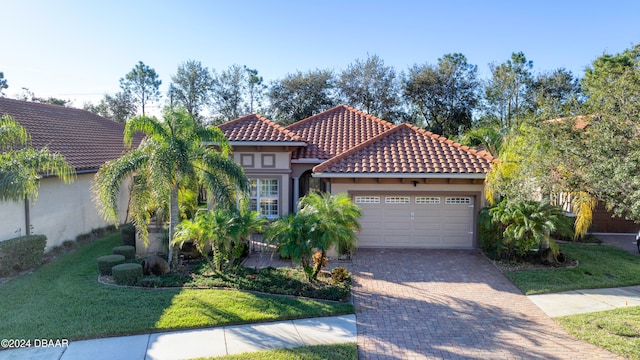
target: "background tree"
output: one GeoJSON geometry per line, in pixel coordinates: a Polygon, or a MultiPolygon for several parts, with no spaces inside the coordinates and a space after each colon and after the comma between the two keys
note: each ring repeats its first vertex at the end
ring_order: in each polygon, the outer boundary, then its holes
{"type": "Polygon", "coordinates": [[[7,78],[6,80],[4,77],[4,73],[2,72],[0,72],[0,97],[3,97],[4,95],[3,90],[8,88],[7,78]]]}
{"type": "Polygon", "coordinates": [[[586,71],[582,84],[586,98],[586,111],[592,115],[588,118],[589,127],[581,132],[582,138],[571,143],[571,150],[583,154],[578,164],[583,170],[584,175],[581,180],[593,188],[598,199],[605,202],[617,214],[640,222],[640,156],[640,84],[640,44],[615,55],[605,54],[598,58],[586,71]]]}
{"type": "MultiPolygon", "coordinates": [[[[124,137],[125,143],[130,146],[134,133],[141,131],[147,135],[139,146],[117,159],[107,162],[96,175],[93,189],[98,206],[106,220],[116,220],[118,216],[117,201],[121,183],[125,178],[136,174],[131,195],[131,210],[137,230],[144,241],[148,241],[148,231],[147,226],[152,216],[163,206],[169,207],[169,244],[173,243],[174,230],[179,220],[178,195],[181,188],[190,187],[195,183],[201,183],[208,191],[211,198],[220,207],[227,208],[235,205],[236,194],[248,191],[249,183],[241,166],[229,158],[230,147],[223,133],[216,127],[205,128],[198,126],[187,112],[181,109],[176,111],[168,110],[162,121],[144,116],[133,118],[126,124],[124,137]],[[217,148],[201,145],[205,142],[217,143],[217,148]]],[[[173,260],[173,247],[169,246],[170,262],[173,260]]]]}
{"type": "Polygon", "coordinates": [[[211,93],[214,112],[217,114],[216,121],[218,123],[229,121],[244,115],[245,106],[244,101],[244,95],[246,91],[247,83],[247,74],[244,68],[238,65],[233,65],[219,74],[214,72],[212,89],[211,93]]]}
{"type": "Polygon", "coordinates": [[[95,105],[88,103],[84,105],[84,109],[99,115],[121,123],[126,123],[131,117],[135,116],[137,110],[135,101],[130,93],[122,91],[117,93],[113,96],[106,94],[97,105],[95,105]]]}
{"type": "Polygon", "coordinates": [[[524,53],[519,52],[517,53],[512,53],[511,58],[504,63],[497,65],[495,63],[489,65],[492,75],[485,88],[485,112],[501,124],[502,128],[509,128],[515,122],[521,118],[525,113],[528,90],[532,80],[531,70],[533,66],[533,62],[526,59],[524,53]]]}
{"type": "Polygon", "coordinates": [[[333,73],[328,70],[321,70],[317,69],[306,73],[298,72],[286,75],[283,79],[272,83],[268,95],[271,104],[270,111],[274,119],[281,124],[287,125],[316,114],[328,109],[336,105],[333,93],[334,91],[333,83],[334,83],[333,73]]]}
{"type": "Polygon", "coordinates": [[[0,201],[21,201],[27,198],[35,202],[37,198],[40,180],[43,176],[54,175],[66,183],[72,182],[75,178],[75,169],[67,163],[61,154],[49,151],[46,147],[41,149],[32,149],[30,137],[24,128],[10,116],[6,115],[0,117],[0,201]]]}
{"type": "Polygon", "coordinates": [[[404,98],[417,112],[425,122],[427,130],[449,137],[456,135],[470,128],[472,120],[472,114],[479,102],[479,92],[480,83],[477,77],[477,66],[469,64],[465,56],[458,53],[444,55],[439,59],[437,66],[427,64],[414,66],[408,70],[408,73],[403,82],[403,92],[404,98]]]}
{"type": "Polygon", "coordinates": [[[543,120],[553,119],[568,116],[576,115],[581,112],[582,98],[581,94],[580,81],[569,71],[563,68],[559,68],[554,71],[542,73],[534,77],[529,89],[531,102],[531,113],[543,120]]]}
{"type": "Polygon", "coordinates": [[[154,69],[144,64],[141,60],[125,77],[120,79],[120,86],[124,92],[131,94],[140,106],[143,117],[146,113],[146,105],[150,102],[158,101],[160,97],[160,93],[159,88],[162,82],[154,69]]]}
{"type": "Polygon", "coordinates": [[[37,97],[34,93],[27,88],[23,87],[20,97],[22,100],[27,101],[36,102],[46,104],[64,106],[68,106],[71,102],[71,100],[66,100],[58,98],[52,97],[45,98],[41,97],[37,97]]]}
{"type": "Polygon", "coordinates": [[[179,66],[176,74],[171,77],[171,83],[169,91],[169,95],[175,104],[183,106],[187,112],[199,123],[203,123],[200,114],[201,109],[209,104],[209,98],[213,85],[213,79],[208,69],[202,65],[199,61],[189,60],[179,66]]]}
{"type": "Polygon", "coordinates": [[[262,76],[258,76],[258,71],[255,69],[251,69],[246,66],[243,66],[246,72],[247,82],[247,108],[246,113],[251,114],[258,112],[262,105],[262,101],[266,87],[262,76]]]}
{"type": "Polygon", "coordinates": [[[340,75],[337,81],[337,86],[345,102],[370,114],[389,121],[395,121],[400,118],[399,109],[400,102],[399,95],[399,86],[394,68],[389,66],[385,66],[383,60],[376,55],[369,56],[365,61],[357,60],[348,66],[340,75]]]}

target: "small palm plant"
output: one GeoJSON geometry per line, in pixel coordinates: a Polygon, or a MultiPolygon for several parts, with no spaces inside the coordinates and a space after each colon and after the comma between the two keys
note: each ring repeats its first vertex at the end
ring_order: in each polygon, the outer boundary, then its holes
{"type": "Polygon", "coordinates": [[[305,272],[310,280],[316,280],[323,265],[327,263],[326,252],[333,246],[351,252],[356,247],[357,239],[355,232],[361,228],[358,220],[361,216],[361,209],[352,202],[348,196],[344,194],[333,195],[326,193],[312,193],[300,199],[299,206],[300,210],[295,214],[290,214],[274,222],[267,231],[267,239],[272,242],[277,243],[280,256],[291,257],[292,261],[301,263],[305,272]],[[311,263],[311,256],[315,250],[320,255],[314,256],[313,267],[311,263]]]}
{"type": "Polygon", "coordinates": [[[523,257],[531,249],[537,247],[541,255],[550,253],[554,261],[559,253],[559,248],[550,235],[557,232],[563,235],[572,236],[573,232],[571,220],[564,215],[560,207],[550,205],[549,200],[545,199],[541,201],[522,201],[512,204],[505,200],[490,210],[494,222],[504,227],[503,235],[508,257],[512,256],[514,252],[523,257]]]}
{"type": "Polygon", "coordinates": [[[243,247],[250,234],[261,231],[267,220],[259,218],[257,212],[249,210],[244,206],[239,209],[234,208],[228,209],[219,209],[198,212],[193,220],[184,220],[177,226],[172,245],[177,245],[181,247],[188,242],[193,242],[197,250],[206,260],[212,270],[220,272],[225,268],[225,263],[227,269],[235,264],[242,252],[237,250],[243,247]]]}
{"type": "Polygon", "coordinates": [[[300,213],[313,218],[315,226],[312,233],[314,246],[320,253],[319,261],[315,261],[314,272],[313,270],[312,278],[316,279],[321,269],[322,265],[326,263],[326,253],[333,245],[337,248],[339,252],[347,251],[350,255],[357,245],[357,240],[356,231],[360,231],[360,225],[358,220],[362,215],[361,209],[351,201],[351,199],[345,194],[332,195],[328,193],[311,193],[300,200],[300,213]]]}
{"type": "Polygon", "coordinates": [[[313,245],[311,239],[311,233],[315,224],[310,221],[307,217],[303,216],[299,214],[288,214],[272,223],[266,231],[265,237],[269,242],[277,244],[278,253],[284,257],[290,257],[293,262],[300,262],[306,275],[311,280],[313,272],[311,264],[311,257],[313,249],[313,245]]]}

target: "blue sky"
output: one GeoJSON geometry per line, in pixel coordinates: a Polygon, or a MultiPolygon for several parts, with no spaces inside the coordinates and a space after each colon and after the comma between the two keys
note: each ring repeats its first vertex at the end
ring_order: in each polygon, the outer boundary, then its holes
{"type": "Polygon", "coordinates": [[[534,64],[534,71],[548,71],[563,67],[581,76],[586,66],[603,53],[618,53],[640,41],[640,1],[403,1],[347,0],[247,1],[150,1],[0,0],[2,23],[0,47],[0,69],[10,85],[5,94],[12,98],[25,87],[41,97],[53,96],[73,100],[77,107],[85,101],[101,99],[103,93],[116,93],[119,89],[119,81],[139,60],[156,69],[166,89],[179,64],[189,59],[200,60],[205,66],[221,71],[233,64],[246,65],[257,70],[268,81],[281,78],[288,73],[318,68],[339,71],[357,59],[365,59],[368,54],[376,54],[399,72],[414,64],[434,63],[445,53],[462,52],[470,63],[477,64],[482,76],[488,76],[488,62],[504,62],[513,52],[522,51],[534,64]]]}

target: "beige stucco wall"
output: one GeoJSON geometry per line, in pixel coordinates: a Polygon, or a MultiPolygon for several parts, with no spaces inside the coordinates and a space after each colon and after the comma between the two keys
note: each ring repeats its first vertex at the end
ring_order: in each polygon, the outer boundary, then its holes
{"type": "Polygon", "coordinates": [[[19,202],[0,202],[0,241],[5,240],[24,235],[26,234],[25,229],[25,213],[24,200],[19,202]]]}
{"type": "Polygon", "coordinates": [[[237,151],[233,152],[233,159],[244,167],[246,171],[250,171],[252,169],[262,169],[266,170],[273,169],[290,169],[290,152],[280,152],[270,151],[266,150],[261,152],[237,151]],[[263,164],[265,157],[269,157],[272,156],[275,160],[275,165],[270,167],[263,164]],[[244,155],[245,159],[248,157],[253,157],[253,167],[243,165],[242,160],[244,155]]]}
{"type": "MultiPolygon", "coordinates": [[[[33,234],[42,234],[47,236],[47,249],[61,244],[66,240],[75,240],[77,235],[88,232],[95,228],[103,227],[108,225],[101,217],[92,199],[91,186],[95,174],[80,174],[72,184],[66,184],[55,178],[46,178],[41,181],[37,202],[29,204],[30,210],[30,220],[33,234]]],[[[0,216],[2,229],[0,233],[0,241],[16,237],[15,230],[20,227],[24,236],[25,218],[24,202],[17,203],[3,202],[0,206],[0,216]]],[[[119,200],[120,222],[124,222],[127,208],[129,181],[123,184],[119,200]]]]}

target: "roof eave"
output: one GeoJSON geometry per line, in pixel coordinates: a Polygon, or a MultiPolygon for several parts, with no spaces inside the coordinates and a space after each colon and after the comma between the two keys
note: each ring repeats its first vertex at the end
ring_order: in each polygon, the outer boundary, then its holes
{"type": "MultiPolygon", "coordinates": [[[[294,146],[305,147],[308,145],[304,142],[284,141],[228,141],[229,145],[234,146],[294,146]]],[[[217,142],[213,142],[207,141],[209,142],[203,142],[203,145],[207,145],[210,146],[219,144],[217,142]]]]}
{"type": "Polygon", "coordinates": [[[330,173],[322,172],[320,173],[313,173],[311,177],[326,178],[433,178],[435,179],[442,178],[477,179],[486,179],[486,173],[330,173]]]}

